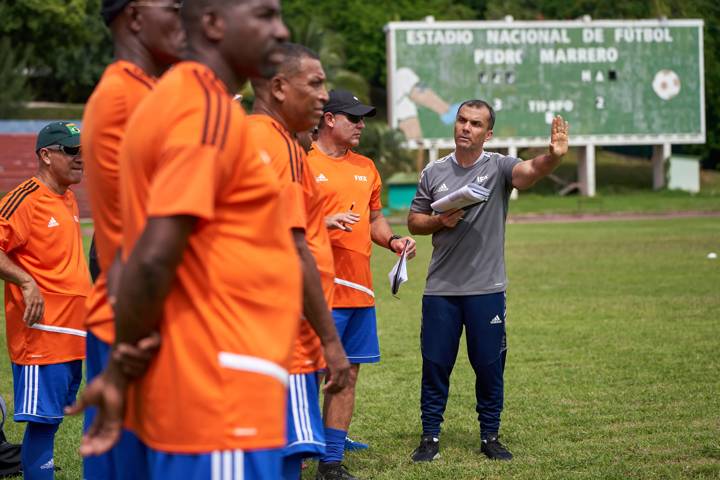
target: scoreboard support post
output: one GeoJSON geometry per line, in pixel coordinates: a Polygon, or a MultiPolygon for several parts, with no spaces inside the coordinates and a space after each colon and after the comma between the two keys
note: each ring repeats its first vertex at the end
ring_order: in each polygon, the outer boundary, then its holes
{"type": "Polygon", "coordinates": [[[580,184],[580,191],[583,196],[592,197],[596,196],[596,179],[595,156],[596,150],[595,145],[591,144],[579,147],[578,158],[578,177],[580,184]]]}
{"type": "Polygon", "coordinates": [[[672,145],[669,143],[665,143],[661,145],[654,145],[653,148],[652,161],[653,183],[653,190],[659,190],[665,187],[666,179],[666,166],[672,151],[672,145]]]}

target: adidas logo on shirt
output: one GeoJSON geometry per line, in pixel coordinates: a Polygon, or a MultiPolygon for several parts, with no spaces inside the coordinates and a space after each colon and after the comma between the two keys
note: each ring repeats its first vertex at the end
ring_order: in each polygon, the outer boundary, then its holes
{"type": "Polygon", "coordinates": [[[47,226],[50,228],[57,227],[60,225],[54,217],[51,217],[49,221],[47,226]]]}
{"type": "Polygon", "coordinates": [[[438,189],[437,191],[440,192],[445,192],[449,190],[445,183],[443,183],[438,189]]]}
{"type": "Polygon", "coordinates": [[[322,173],[320,173],[320,174],[316,176],[316,182],[327,182],[328,180],[326,176],[322,173]]]}
{"type": "Polygon", "coordinates": [[[490,322],[491,326],[493,324],[500,324],[503,322],[497,314],[490,322]]]}

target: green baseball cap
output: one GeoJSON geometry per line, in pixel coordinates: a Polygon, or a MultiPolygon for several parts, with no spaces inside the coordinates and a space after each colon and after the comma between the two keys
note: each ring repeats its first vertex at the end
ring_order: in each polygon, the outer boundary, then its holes
{"type": "Polygon", "coordinates": [[[36,153],[39,149],[54,145],[60,145],[70,147],[76,147],[80,146],[80,131],[76,124],[69,122],[60,121],[53,122],[45,126],[38,134],[36,144],[36,153]]]}

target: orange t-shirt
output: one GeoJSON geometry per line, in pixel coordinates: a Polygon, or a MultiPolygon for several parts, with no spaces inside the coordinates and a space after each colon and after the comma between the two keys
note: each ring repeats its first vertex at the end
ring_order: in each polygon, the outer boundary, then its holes
{"type": "Polygon", "coordinates": [[[291,349],[298,329],[301,306],[301,275],[296,250],[278,198],[280,190],[276,176],[266,163],[268,155],[258,150],[247,133],[245,114],[210,68],[195,62],[182,62],[167,72],[130,118],[120,153],[120,177],[123,230],[122,254],[127,257],[143,230],[148,217],[191,215],[197,218],[158,325],[163,344],[145,375],[129,387],[126,423],[150,448],[177,453],[198,453],[218,450],[275,448],[284,445],[287,372],[291,349]]]}
{"type": "Polygon", "coordinates": [[[63,196],[54,193],[35,176],[5,195],[0,202],[0,250],[36,281],[45,303],[44,317],[30,329],[22,320],[25,306],[21,290],[17,285],[5,281],[6,332],[11,362],[23,365],[47,365],[85,358],[85,301],[90,288],[89,272],[84,258],[78,209],[74,194],[69,188],[63,196]]]}
{"type": "Polygon", "coordinates": [[[310,250],[314,255],[317,267],[320,274],[323,291],[328,306],[332,307],[334,300],[334,290],[335,268],[329,233],[325,223],[325,208],[326,196],[317,186],[304,152],[302,156],[304,174],[302,179],[307,217],[306,239],[310,250]]]}
{"type": "Polygon", "coordinates": [[[113,343],[115,335],[112,310],[107,299],[107,273],[120,246],[122,234],[120,207],[118,155],[126,124],[138,104],[152,89],[157,80],[147,75],[140,67],[123,60],[109,64],[89,100],[84,111],[81,141],[87,177],[86,187],[91,201],[95,232],[95,242],[101,272],[88,298],[86,326],[96,337],[109,344],[113,343]]]}
{"type": "Polygon", "coordinates": [[[345,155],[339,158],[328,157],[314,144],[308,155],[308,160],[317,184],[324,197],[325,216],[347,211],[352,207],[352,211],[360,215],[360,220],[352,226],[352,231],[331,230],[330,234],[336,274],[335,282],[336,286],[333,304],[333,308],[366,307],[374,305],[370,260],[372,246],[370,232],[370,211],[382,209],[380,197],[381,191],[381,181],[380,176],[372,160],[349,150],[345,155]]]}
{"type": "MultiPolygon", "coordinates": [[[[282,190],[283,210],[290,223],[290,227],[304,230],[309,249],[315,257],[321,279],[326,302],[331,306],[334,275],[331,251],[329,247],[329,240],[322,210],[315,207],[319,202],[313,179],[306,164],[305,152],[290,132],[281,124],[269,116],[262,114],[248,116],[248,129],[251,136],[270,156],[270,163],[279,178],[282,190]]],[[[289,372],[293,374],[310,373],[326,367],[321,342],[310,323],[304,317],[301,322],[299,335],[296,340],[289,372]]]]}

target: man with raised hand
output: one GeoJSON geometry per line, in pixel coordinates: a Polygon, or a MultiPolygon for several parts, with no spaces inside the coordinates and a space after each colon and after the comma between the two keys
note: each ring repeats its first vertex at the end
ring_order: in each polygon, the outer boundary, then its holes
{"type": "Polygon", "coordinates": [[[423,362],[421,394],[421,415],[423,432],[420,444],[411,455],[414,462],[431,461],[438,458],[440,429],[448,397],[450,376],[456,359],[462,330],[466,328],[468,356],[476,376],[476,409],[480,425],[481,451],[489,458],[495,460],[510,460],[513,456],[499,440],[500,417],[503,406],[504,386],[503,376],[506,354],[506,290],[507,282],[504,260],[504,234],[510,194],[513,188],[527,189],[554,170],[568,149],[568,124],[559,116],[552,121],[549,151],[528,161],[484,151],[484,143],[491,138],[496,115],[491,106],[482,100],[468,100],[461,105],[456,116],[454,131],[456,148],[453,153],[429,164],[422,173],[417,191],[408,215],[408,226],[411,233],[421,235],[432,234],[433,251],[422,302],[421,347],[423,362]],[[433,202],[471,183],[478,184],[489,192],[485,201],[465,208],[435,214],[431,206],[433,202]]]}
{"type": "Polygon", "coordinates": [[[334,286],[334,269],[329,237],[324,218],[323,201],[306,161],[305,152],[296,139],[296,134],[317,125],[328,97],[325,87],[325,75],[317,54],[302,45],[287,43],[281,47],[284,59],[276,74],[270,80],[252,79],[255,98],[253,113],[248,119],[248,128],[251,135],[270,156],[270,163],[281,181],[283,207],[291,229],[303,270],[304,316],[294,350],[290,371],[287,421],[288,443],[284,452],[283,479],[296,480],[300,477],[302,459],[320,455],[325,451],[324,433],[319,403],[319,371],[327,365],[328,375],[324,391],[339,392],[346,384],[350,367],[328,307],[332,302],[334,286]]]}
{"type": "Polygon", "coordinates": [[[321,458],[317,478],[325,480],[355,479],[342,464],[347,433],[351,422],[355,399],[355,389],[360,363],[378,363],[380,359],[370,264],[372,242],[399,254],[406,246],[410,259],[415,255],[415,242],[409,237],[401,237],[394,234],[382,213],[380,176],[372,160],[352,151],[359,143],[364,124],[364,117],[375,115],[375,108],[361,103],[352,93],[344,90],[332,90],[319,125],[318,138],[307,157],[317,184],[324,197],[326,223],[331,230],[330,235],[336,273],[333,306],[333,317],[352,368],[348,386],[340,392],[326,392],[324,413],[326,452],[321,458]]]}
{"type": "Polygon", "coordinates": [[[284,222],[278,180],[267,164],[268,155],[257,148],[248,134],[245,115],[232,96],[248,77],[271,75],[282,58],[275,50],[289,35],[280,17],[278,0],[186,0],[180,10],[188,45],[188,60],[175,64],[137,108],[126,129],[120,157],[123,268],[115,308],[116,342],[107,368],[87,387],[73,412],[89,404],[99,405],[98,415],[82,441],[81,454],[106,452],[117,440],[125,411],[125,425],[138,436],[146,451],[146,478],[277,479],[281,474],[282,448],[285,444],[285,409],[288,361],[299,322],[301,303],[300,266],[288,225],[284,222]],[[119,343],[135,344],[157,330],[161,334],[161,347],[144,375],[131,382],[114,356],[119,343]]]}
{"type": "MultiPolygon", "coordinates": [[[[118,0],[103,0],[101,11],[104,21],[111,31],[115,59],[106,69],[84,110],[82,144],[87,173],[86,183],[92,207],[95,232],[90,259],[91,272],[95,252],[100,273],[88,298],[86,375],[88,385],[107,365],[110,349],[115,339],[115,327],[108,292],[109,275],[114,273],[116,285],[120,264],[118,256],[122,237],[122,223],[120,209],[119,152],[128,120],[142,99],[151,92],[161,74],[173,63],[178,61],[184,47],[185,35],[180,21],[179,8],[180,4],[173,0],[142,1],[118,0]]],[[[106,454],[83,458],[83,475],[85,480],[124,478],[137,478],[124,457],[136,448],[137,441],[130,432],[125,432],[117,446],[106,454]]],[[[147,358],[157,344],[157,336],[153,335],[140,344],[146,348],[141,352],[147,358]]],[[[94,420],[95,409],[90,408],[85,412],[84,427],[85,431],[94,420]]],[[[122,349],[133,349],[127,343],[122,349]]]]}
{"type": "Polygon", "coordinates": [[[81,182],[83,174],[79,130],[72,122],[53,122],[42,129],[38,135],[35,149],[38,160],[37,174],[0,199],[0,276],[5,282],[5,310],[7,341],[13,374],[15,422],[27,422],[21,455],[24,479],[41,480],[54,478],[54,437],[64,416],[63,409],[73,403],[81,382],[82,360],[85,356],[85,301],[90,289],[90,278],[84,255],[77,202],[69,186],[81,182]]]}

